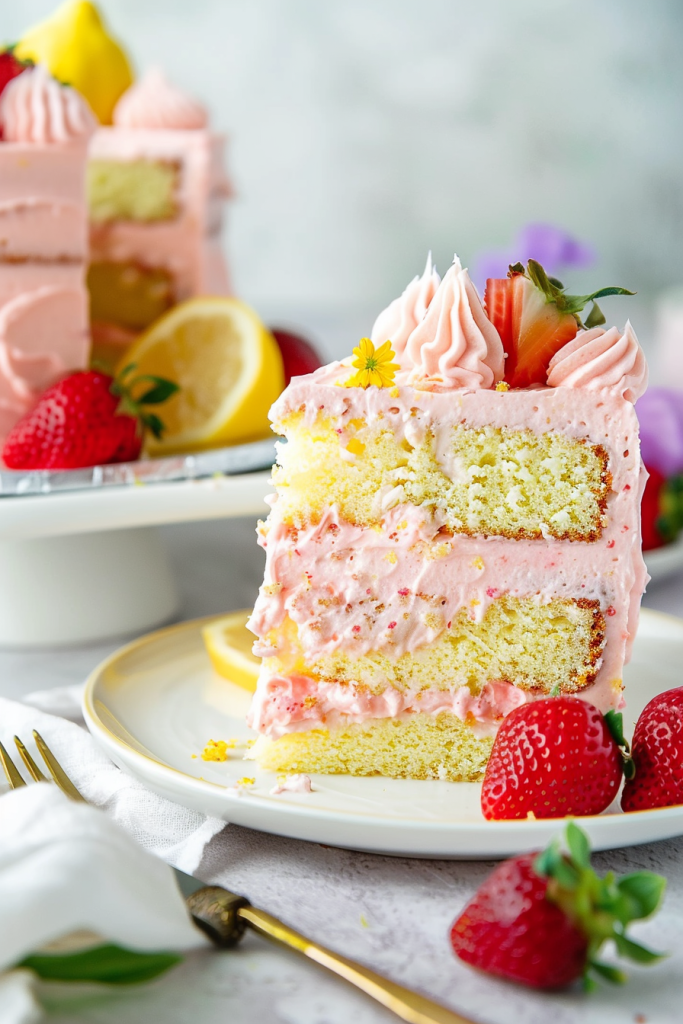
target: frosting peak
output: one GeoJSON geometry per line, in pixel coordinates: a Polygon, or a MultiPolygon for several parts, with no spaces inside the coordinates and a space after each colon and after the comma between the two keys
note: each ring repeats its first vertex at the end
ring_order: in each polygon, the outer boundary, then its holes
{"type": "Polygon", "coordinates": [[[159,68],[150,68],[140,80],[132,85],[122,96],[114,109],[113,122],[116,126],[137,129],[165,129],[198,130],[206,127],[208,119],[206,109],[199,103],[171,84],[159,68]]]}
{"type": "Polygon", "coordinates": [[[391,341],[393,350],[399,364],[404,368],[411,368],[405,357],[406,344],[411,333],[423,319],[429,305],[439,286],[440,278],[433,264],[430,251],[422,277],[416,276],[408,285],[401,295],[390,304],[377,318],[372,329],[371,341],[378,346],[387,340],[391,341]]]}
{"type": "Polygon", "coordinates": [[[26,70],[10,81],[0,96],[0,122],[5,140],[9,142],[54,143],[66,143],[79,138],[86,138],[94,132],[97,122],[87,102],[76,90],[61,84],[52,77],[46,67],[40,64],[26,70]]]}
{"type": "Polygon", "coordinates": [[[622,335],[615,326],[607,331],[599,327],[582,331],[554,355],[549,365],[547,381],[551,387],[569,387],[596,390],[609,389],[631,402],[635,402],[644,392],[647,386],[648,372],[646,359],[631,325],[628,320],[622,335]]]}
{"type": "Polygon", "coordinates": [[[439,286],[423,319],[411,333],[406,346],[406,356],[412,367],[411,382],[419,384],[420,380],[427,380],[450,387],[479,388],[490,388],[504,376],[504,351],[498,332],[486,315],[478,294],[468,274],[456,256],[452,265],[439,286]]]}

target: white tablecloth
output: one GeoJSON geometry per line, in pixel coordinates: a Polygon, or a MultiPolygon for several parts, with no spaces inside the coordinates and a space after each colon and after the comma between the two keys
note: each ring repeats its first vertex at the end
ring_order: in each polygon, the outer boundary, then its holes
{"type": "MultiPolygon", "coordinates": [[[[448,926],[492,865],[488,864],[393,859],[326,848],[229,826],[209,843],[198,875],[238,891],[317,939],[451,1005],[485,1024],[637,1024],[679,1024],[683,1015],[683,838],[596,856],[597,867],[625,872],[646,868],[663,872],[670,881],[664,909],[655,920],[633,931],[654,946],[672,951],[672,957],[654,969],[630,968],[631,982],[622,990],[605,987],[589,997],[576,993],[544,997],[479,975],[454,960],[447,939],[448,926]]],[[[219,1024],[379,1024],[396,1018],[314,967],[249,935],[238,950],[230,953],[196,952],[166,977],[144,987],[75,1000],[69,1008],[53,993],[52,1024],[120,1024],[184,1024],[190,1020],[219,1024]]],[[[223,523],[193,524],[165,529],[184,595],[183,616],[188,618],[252,604],[261,577],[262,554],[256,545],[251,521],[233,520],[223,523]]],[[[118,645],[112,643],[47,653],[0,652],[0,695],[18,698],[34,690],[81,682],[98,661],[118,645]]],[[[650,589],[645,605],[683,616],[683,577],[650,589]]]]}

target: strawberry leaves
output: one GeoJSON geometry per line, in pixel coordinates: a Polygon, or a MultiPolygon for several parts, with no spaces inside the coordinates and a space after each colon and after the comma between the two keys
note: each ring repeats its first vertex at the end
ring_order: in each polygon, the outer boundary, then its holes
{"type": "Polygon", "coordinates": [[[124,368],[113,382],[110,389],[113,394],[121,399],[116,413],[134,417],[158,439],[162,437],[165,427],[163,421],[154,413],[143,408],[143,406],[162,404],[180,390],[178,385],[171,381],[161,377],[146,374],[130,377],[136,368],[136,364],[132,363],[124,368]],[[138,390],[141,383],[149,383],[153,386],[134,398],[133,389],[138,390]]]}
{"type": "Polygon", "coordinates": [[[560,907],[585,935],[588,941],[588,951],[584,982],[585,988],[595,987],[591,972],[612,983],[623,983],[625,974],[619,969],[601,962],[597,957],[605,941],[612,940],[620,956],[641,964],[654,964],[667,955],[652,950],[630,938],[625,932],[629,923],[651,917],[661,904],[666,884],[662,876],[646,871],[630,874],[618,880],[611,871],[602,879],[590,867],[590,847],[587,835],[573,822],[569,822],[565,836],[568,852],[562,851],[557,839],[535,859],[534,867],[537,874],[548,879],[546,898],[560,907]]]}
{"type": "Polygon", "coordinates": [[[629,743],[625,738],[623,730],[623,717],[621,713],[610,709],[605,715],[605,721],[610,732],[621,753],[623,774],[626,779],[633,779],[635,775],[635,764],[632,757],[629,743]]]}
{"type": "Polygon", "coordinates": [[[557,279],[549,277],[540,263],[530,258],[525,272],[521,264],[516,264],[510,268],[510,275],[524,273],[546,297],[546,301],[554,303],[560,312],[565,312],[573,315],[579,328],[597,326],[605,322],[604,316],[594,300],[600,298],[617,295],[632,295],[636,293],[626,289],[612,286],[600,289],[592,293],[584,295],[567,295],[563,286],[557,279]],[[579,315],[588,302],[593,302],[592,309],[584,324],[579,315]]]}

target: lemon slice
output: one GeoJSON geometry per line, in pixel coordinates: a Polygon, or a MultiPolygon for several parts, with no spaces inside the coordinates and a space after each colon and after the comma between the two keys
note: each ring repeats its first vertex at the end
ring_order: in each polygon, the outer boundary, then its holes
{"type": "Polygon", "coordinates": [[[133,343],[117,370],[134,362],[138,374],[150,374],[166,378],[178,384],[181,389],[157,409],[165,428],[160,440],[148,434],[145,446],[147,454],[155,456],[201,450],[264,438],[269,434],[268,410],[284,388],[282,358],[276,341],[252,309],[235,298],[201,297],[181,303],[159,319],[133,343]]]}
{"type": "Polygon", "coordinates": [[[222,676],[251,692],[255,691],[261,660],[251,653],[254,637],[246,628],[246,623],[251,613],[249,610],[242,610],[228,615],[212,622],[202,628],[202,633],[207,652],[216,671],[222,676]]]}

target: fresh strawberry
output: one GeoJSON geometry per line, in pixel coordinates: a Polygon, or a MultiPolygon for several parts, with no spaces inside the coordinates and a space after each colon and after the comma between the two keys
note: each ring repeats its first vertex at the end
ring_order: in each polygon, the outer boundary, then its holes
{"type": "MultiPolygon", "coordinates": [[[[0,96],[8,83],[23,72],[30,64],[20,62],[14,55],[11,47],[4,50],[0,51],[0,96]]],[[[0,121],[0,141],[3,137],[3,126],[0,121]]]]}
{"type": "MultiPolygon", "coordinates": [[[[579,315],[588,302],[604,296],[633,293],[621,288],[611,287],[583,296],[566,295],[562,283],[553,278],[549,278],[541,265],[530,258],[526,269],[519,263],[511,266],[507,279],[489,279],[486,285],[484,303],[487,315],[498,331],[506,353],[505,380],[510,387],[522,388],[535,384],[546,384],[548,366],[553,355],[576,336],[578,329],[584,325],[579,315]]],[[[604,322],[604,317],[595,302],[584,326],[594,326],[604,322]]]]}
{"type": "Polygon", "coordinates": [[[656,549],[668,542],[659,529],[659,522],[662,514],[661,495],[666,482],[665,477],[656,469],[648,468],[649,477],[646,484],[641,503],[641,522],[642,544],[644,550],[656,549]]]}
{"type": "Polygon", "coordinates": [[[309,374],[322,365],[322,361],[312,344],[304,338],[290,331],[278,328],[271,328],[271,332],[277,341],[283,360],[285,380],[285,385],[289,384],[292,377],[309,374]]]}
{"type": "Polygon", "coordinates": [[[178,390],[177,385],[163,379],[146,375],[130,379],[135,367],[129,366],[115,379],[98,371],[77,372],[64,378],[44,392],[33,409],[16,424],[7,437],[2,452],[4,463],[9,469],[69,469],[132,460],[139,455],[142,442],[142,427],[147,427],[158,437],[163,430],[163,424],[157,416],[142,407],[161,403],[178,390]],[[140,385],[144,385],[143,393],[139,395],[140,385]],[[139,394],[134,398],[132,388],[139,394]]]}
{"type": "Polygon", "coordinates": [[[0,95],[8,83],[24,71],[30,64],[17,60],[11,47],[0,51],[0,95]]]}
{"type": "Polygon", "coordinates": [[[683,804],[683,686],[661,693],[650,701],[641,714],[635,727],[632,750],[635,773],[634,777],[626,782],[620,803],[624,811],[632,811],[683,804]]]}
{"type": "Polygon", "coordinates": [[[518,819],[533,815],[538,818],[592,815],[602,812],[616,796],[623,774],[623,757],[620,747],[625,746],[621,733],[621,716],[613,712],[606,718],[592,705],[574,696],[558,696],[539,699],[516,709],[503,720],[493,745],[481,791],[482,814],[488,819],[518,819]]]}
{"type": "Polygon", "coordinates": [[[453,925],[450,936],[453,949],[460,959],[479,969],[538,989],[559,989],[583,977],[585,988],[595,987],[591,973],[616,983],[626,980],[621,971],[596,959],[604,942],[612,938],[619,954],[641,963],[654,963],[660,955],[636,943],[624,934],[628,923],[651,916],[659,908],[666,882],[663,877],[645,871],[616,880],[611,872],[601,880],[590,867],[590,848],[586,834],[572,822],[566,830],[567,853],[562,853],[556,841],[541,854],[519,855],[499,865],[479,889],[453,925]]]}

